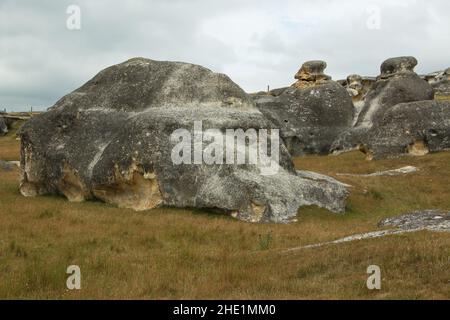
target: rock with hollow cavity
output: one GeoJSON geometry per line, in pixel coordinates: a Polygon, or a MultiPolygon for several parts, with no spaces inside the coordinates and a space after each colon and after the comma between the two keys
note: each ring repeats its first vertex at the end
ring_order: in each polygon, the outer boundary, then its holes
{"type": "Polygon", "coordinates": [[[344,85],[352,98],[353,104],[355,108],[353,121],[352,125],[354,125],[356,122],[360,113],[364,106],[364,101],[367,94],[372,88],[372,87],[375,82],[375,78],[366,77],[362,77],[356,74],[353,74],[348,76],[346,80],[344,81],[344,85]]]}
{"type": "Polygon", "coordinates": [[[348,92],[353,99],[353,101],[358,101],[362,100],[362,91],[363,87],[362,82],[362,78],[361,76],[356,74],[352,74],[347,77],[346,83],[346,87],[348,92]]]}
{"type": "Polygon", "coordinates": [[[374,159],[393,157],[406,154],[419,156],[434,152],[445,150],[450,148],[450,102],[430,100],[428,101],[422,101],[398,104],[386,110],[384,114],[380,115],[375,122],[374,126],[367,130],[353,130],[341,136],[342,140],[338,140],[331,148],[338,151],[338,146],[343,146],[349,148],[355,144],[362,152],[366,153],[368,159],[374,159]]]}
{"type": "MultiPolygon", "coordinates": [[[[340,134],[333,143],[330,152],[336,153],[359,149],[370,154],[369,150],[366,150],[367,146],[373,144],[382,144],[379,139],[375,141],[369,141],[376,138],[372,134],[376,131],[370,129],[378,127],[378,123],[383,120],[393,107],[399,104],[418,101],[432,101],[433,97],[433,90],[429,84],[418,76],[414,71],[414,67],[417,63],[416,59],[412,57],[400,57],[386,60],[381,66],[380,70],[381,72],[372,88],[367,94],[364,99],[364,104],[355,122],[353,127],[340,134]]],[[[395,152],[396,156],[400,152],[395,152]]]]}
{"type": "MultiPolygon", "coordinates": [[[[300,206],[317,205],[336,212],[344,212],[347,190],[340,183],[298,176],[285,145],[273,139],[270,143],[279,147],[279,161],[268,162],[275,171],[267,176],[266,167],[259,162],[255,164],[225,164],[225,154],[211,148],[212,143],[224,143],[225,129],[256,129],[268,129],[267,134],[274,135],[276,131],[269,121],[259,111],[250,97],[225,75],[214,73],[200,66],[177,62],[160,62],[138,57],[103,70],[80,88],[62,98],[47,112],[32,118],[20,129],[22,178],[20,190],[23,195],[30,196],[52,193],[63,194],[71,201],[82,201],[95,198],[121,207],[144,210],[164,205],[178,207],[212,208],[224,211],[239,219],[254,222],[286,222],[295,217],[300,206]],[[213,164],[207,164],[203,158],[193,164],[173,162],[174,154],[195,162],[198,149],[201,155],[209,154],[213,164]],[[178,150],[180,139],[172,137],[176,129],[188,134],[183,140],[191,142],[186,149],[178,150]],[[207,138],[207,142],[198,136],[207,138]]],[[[237,140],[238,151],[247,145],[251,138],[249,133],[249,139],[237,140]]]]}

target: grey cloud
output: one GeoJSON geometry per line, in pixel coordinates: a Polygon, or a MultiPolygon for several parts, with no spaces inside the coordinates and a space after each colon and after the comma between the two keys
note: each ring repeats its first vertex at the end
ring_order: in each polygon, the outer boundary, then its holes
{"type": "Polygon", "coordinates": [[[226,73],[247,91],[264,90],[269,83],[271,87],[285,86],[294,82],[293,76],[303,61],[311,59],[325,59],[328,63],[327,73],[338,79],[352,73],[377,75],[380,63],[389,56],[414,55],[419,59],[418,72],[429,72],[448,67],[450,23],[446,16],[450,9],[448,1],[407,0],[396,2],[376,0],[364,3],[359,0],[337,1],[244,1],[220,1],[198,0],[191,1],[137,0],[123,1],[89,0],[57,1],[24,1],[2,0],[0,7],[0,73],[2,77],[0,84],[0,108],[26,109],[30,106],[45,108],[50,106],[63,95],[80,86],[103,68],[135,56],[142,56],[159,60],[177,60],[200,64],[218,72],[226,73]],[[69,4],[79,5],[82,13],[82,30],[69,32],[66,27],[66,9],[69,4]],[[381,26],[380,30],[369,30],[366,25],[369,4],[380,7],[381,26]]]}

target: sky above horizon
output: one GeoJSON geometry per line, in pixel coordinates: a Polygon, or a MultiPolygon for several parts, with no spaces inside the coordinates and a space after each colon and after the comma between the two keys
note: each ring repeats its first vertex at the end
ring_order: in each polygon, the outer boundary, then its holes
{"type": "Polygon", "coordinates": [[[449,67],[450,41],[450,2],[445,0],[399,0],[395,1],[327,0],[294,0],[276,1],[254,0],[245,1],[181,0],[95,0],[40,0],[0,0],[0,111],[5,108],[9,111],[42,110],[51,106],[63,96],[79,87],[104,68],[138,56],[158,60],[184,61],[202,65],[216,72],[224,73],[248,92],[258,91],[290,85],[294,82],[294,75],[305,60],[325,60],[328,66],[325,72],[337,80],[354,73],[369,76],[378,76],[380,64],[389,57],[412,55],[418,59],[417,73],[428,73],[449,67]]]}

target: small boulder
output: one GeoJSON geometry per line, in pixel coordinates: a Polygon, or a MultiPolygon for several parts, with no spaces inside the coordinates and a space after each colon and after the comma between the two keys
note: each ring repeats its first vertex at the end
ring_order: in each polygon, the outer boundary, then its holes
{"type": "Polygon", "coordinates": [[[305,62],[296,74],[295,77],[298,81],[293,84],[294,87],[302,89],[303,88],[316,85],[325,83],[330,80],[332,80],[330,76],[324,74],[324,70],[326,69],[327,65],[325,61],[316,60],[310,61],[305,62]]]}

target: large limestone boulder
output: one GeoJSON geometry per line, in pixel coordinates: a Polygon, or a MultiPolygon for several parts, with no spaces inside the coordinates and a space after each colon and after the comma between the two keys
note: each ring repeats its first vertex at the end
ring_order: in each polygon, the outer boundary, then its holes
{"type": "MultiPolygon", "coordinates": [[[[378,137],[371,128],[378,128],[380,124],[384,121],[388,114],[392,114],[392,108],[398,104],[419,101],[432,101],[434,92],[431,86],[414,72],[414,68],[417,64],[417,60],[412,57],[400,57],[389,59],[383,62],[380,69],[381,73],[377,78],[371,89],[365,96],[363,100],[363,105],[359,114],[354,122],[354,126],[341,133],[332,144],[330,151],[336,153],[357,149],[367,152],[370,158],[374,156],[366,148],[373,143],[378,144],[389,143],[386,141],[373,141],[378,137]]],[[[379,156],[387,156],[387,152],[379,152],[379,156]]],[[[393,150],[390,147],[385,150],[393,150]]]]}
{"type": "Polygon", "coordinates": [[[380,70],[381,72],[371,90],[364,99],[364,105],[360,113],[356,122],[356,126],[372,127],[374,118],[377,117],[377,113],[382,113],[389,108],[399,103],[427,100],[433,99],[433,90],[431,86],[414,72],[414,68],[417,64],[417,60],[413,57],[400,57],[388,59],[382,63],[380,70]]]}
{"type": "Polygon", "coordinates": [[[405,154],[418,156],[433,152],[450,149],[450,102],[445,102],[430,100],[422,101],[398,104],[386,110],[383,116],[377,119],[375,125],[365,132],[360,132],[359,139],[359,146],[360,150],[366,153],[369,159],[375,159],[399,156],[405,154]]]}
{"type": "Polygon", "coordinates": [[[0,114],[0,136],[4,135],[8,133],[8,129],[5,121],[3,117],[0,114]]]}
{"type": "Polygon", "coordinates": [[[314,61],[305,63],[295,77],[299,80],[289,88],[285,88],[268,95],[257,95],[253,97],[259,110],[277,127],[281,129],[281,135],[291,155],[296,156],[311,154],[327,154],[336,136],[351,126],[352,122],[354,109],[351,98],[344,87],[336,82],[330,80],[329,76],[323,75],[323,70],[326,66],[325,62],[314,61]]]}
{"type": "Polygon", "coordinates": [[[255,106],[251,98],[225,75],[214,73],[200,66],[177,62],[161,62],[140,58],[136,58],[103,70],[80,88],[62,98],[48,111],[29,120],[19,131],[21,139],[21,162],[22,180],[19,189],[24,196],[32,196],[51,193],[64,195],[71,201],[82,201],[95,198],[121,207],[144,210],[164,205],[171,206],[219,209],[239,219],[254,222],[270,221],[287,222],[295,217],[300,206],[317,205],[336,212],[344,212],[346,193],[345,185],[319,175],[302,176],[296,172],[286,147],[276,136],[277,131],[255,106]],[[250,129],[257,131],[258,151],[264,149],[264,130],[272,138],[267,149],[271,150],[269,161],[261,161],[261,154],[256,162],[237,163],[234,157],[244,154],[256,146],[250,129]],[[226,141],[226,130],[241,129],[249,134],[248,139],[226,141]],[[229,149],[234,163],[227,160],[229,149]],[[223,144],[226,150],[219,148],[223,144]]]}

